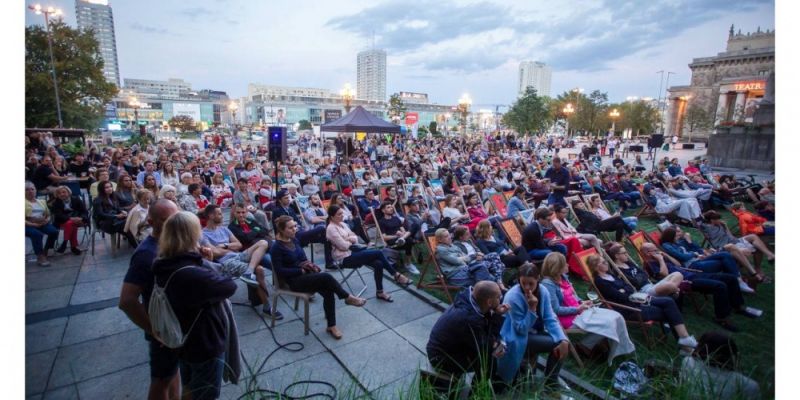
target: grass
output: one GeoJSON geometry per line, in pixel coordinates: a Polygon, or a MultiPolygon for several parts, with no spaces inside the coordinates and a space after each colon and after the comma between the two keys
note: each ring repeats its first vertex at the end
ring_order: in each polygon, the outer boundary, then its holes
{"type": "MultiPolygon", "coordinates": [[[[759,319],[751,319],[734,313],[730,320],[739,328],[739,332],[731,334],[740,349],[740,364],[738,371],[755,380],[759,384],[761,393],[764,398],[775,398],[775,284],[763,284],[758,286],[756,295],[745,295],[746,305],[762,309],[764,313],[759,319]]],[[[679,368],[681,358],[678,354],[678,347],[671,335],[663,342],[657,342],[651,349],[647,346],[639,327],[629,326],[629,334],[637,348],[633,354],[617,357],[610,368],[605,361],[595,361],[583,359],[585,366],[581,370],[571,356],[565,363],[564,368],[600,389],[618,395],[612,388],[613,373],[624,360],[632,360],[642,368],[648,360],[656,360],[679,368]]],[[[710,295],[699,316],[688,300],[684,302],[683,315],[689,332],[698,338],[706,331],[723,331],[723,329],[713,322],[713,304],[710,295]]],[[[676,375],[668,375],[651,381],[652,398],[702,398],[696,391],[679,382],[676,375]]],[[[739,232],[737,219],[727,210],[717,210],[736,236],[739,232]]],[[[656,231],[657,218],[640,218],[638,230],[656,231]]],[[[571,279],[577,293],[584,298],[589,287],[588,283],[578,278],[571,279]]],[[[775,279],[775,263],[764,260],[762,266],[765,275],[775,279]]],[[[703,238],[700,232],[692,228],[681,228],[689,232],[696,243],[702,243],[703,238]]],[[[425,290],[444,302],[448,302],[447,296],[440,290],[425,290]]],[[[433,280],[432,265],[425,276],[425,280],[433,280]]],[[[625,244],[630,254],[635,255],[635,250],[626,240],[625,244]]],[[[631,210],[626,216],[634,214],[631,210]]],[[[638,257],[634,257],[638,264],[638,257]]]]}

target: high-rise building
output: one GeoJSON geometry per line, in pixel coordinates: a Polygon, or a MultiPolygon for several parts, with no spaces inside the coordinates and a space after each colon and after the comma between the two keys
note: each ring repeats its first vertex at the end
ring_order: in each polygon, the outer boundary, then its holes
{"type": "Polygon", "coordinates": [[[359,52],[357,56],[357,89],[356,98],[364,100],[381,101],[386,101],[386,59],[387,55],[386,51],[378,49],[372,49],[359,52]]]}
{"type": "Polygon", "coordinates": [[[99,51],[104,63],[103,73],[107,81],[115,84],[120,88],[120,79],[112,9],[108,4],[108,0],[76,0],[75,4],[78,29],[92,29],[99,43],[99,51]]]}
{"type": "Polygon", "coordinates": [[[170,78],[166,81],[151,80],[130,78],[124,78],[124,88],[144,96],[151,95],[166,98],[176,99],[188,96],[191,91],[191,84],[182,79],[170,78]]]}
{"type": "Polygon", "coordinates": [[[521,96],[529,85],[530,86],[537,90],[537,95],[542,96],[550,96],[550,92],[552,72],[551,68],[544,63],[536,61],[524,61],[520,63],[519,70],[519,79],[518,94],[521,96]]]}

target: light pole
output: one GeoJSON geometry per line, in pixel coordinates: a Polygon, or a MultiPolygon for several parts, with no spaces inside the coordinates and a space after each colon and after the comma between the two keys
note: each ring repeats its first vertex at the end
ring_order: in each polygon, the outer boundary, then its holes
{"type": "Polygon", "coordinates": [[[672,74],[677,74],[673,72],[667,72],[666,82],[664,86],[664,103],[662,107],[660,126],[660,132],[663,136],[664,132],[664,122],[666,110],[667,100],[667,96],[669,80],[669,76],[672,74]]]}
{"type": "Polygon", "coordinates": [[[611,126],[612,133],[616,134],[615,133],[615,124],[616,120],[620,115],[619,111],[615,108],[609,113],[609,115],[612,120],[612,128],[611,126]]]}
{"type": "Polygon", "coordinates": [[[48,6],[45,10],[39,3],[34,5],[29,5],[28,8],[34,11],[35,14],[40,15],[44,14],[47,35],[49,54],[51,62],[51,73],[54,87],[58,122],[58,127],[63,129],[63,122],[62,118],[59,93],[55,65],[52,41],[52,37],[49,24],[49,16],[59,17],[62,15],[62,11],[51,6],[48,6]]]}
{"type": "Polygon", "coordinates": [[[449,119],[451,116],[451,114],[450,113],[446,113],[444,114],[445,120],[445,131],[444,129],[445,137],[449,136],[448,135],[449,127],[449,119]]]}
{"type": "Polygon", "coordinates": [[[238,104],[234,101],[231,101],[228,105],[229,110],[232,114],[232,126],[235,131],[236,127],[236,113],[238,108],[238,104]]]}
{"type": "Polygon", "coordinates": [[[467,115],[469,111],[469,108],[472,103],[472,101],[468,94],[464,93],[458,102],[458,108],[461,114],[461,122],[463,130],[465,137],[467,133],[467,115]]]}
{"type": "Polygon", "coordinates": [[[566,119],[566,125],[565,129],[566,133],[566,137],[571,137],[569,133],[569,119],[570,117],[575,111],[571,103],[567,103],[565,107],[561,110],[566,116],[565,121],[566,119]]]}
{"type": "Polygon", "coordinates": [[[351,108],[351,103],[354,98],[355,94],[349,83],[346,83],[344,87],[340,92],[343,100],[346,113],[349,113],[351,108]]]}
{"type": "Polygon", "coordinates": [[[138,127],[138,110],[141,106],[141,104],[136,97],[131,97],[128,102],[129,106],[134,109],[134,121],[133,125],[138,127]]]}

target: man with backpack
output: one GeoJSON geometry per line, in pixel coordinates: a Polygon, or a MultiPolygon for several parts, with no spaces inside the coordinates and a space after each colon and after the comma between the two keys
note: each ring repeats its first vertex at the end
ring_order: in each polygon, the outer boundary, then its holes
{"type": "Polygon", "coordinates": [[[165,346],[151,336],[151,325],[147,310],[154,282],[154,277],[151,267],[157,255],[159,237],[161,233],[164,221],[179,211],[175,203],[166,199],[160,199],[150,206],[146,222],[153,228],[151,234],[141,242],[131,257],[129,268],[124,278],[119,301],[119,308],[125,312],[129,319],[145,331],[145,338],[149,343],[150,365],[151,379],[148,400],[163,399],[177,400],[180,396],[180,380],[177,373],[179,364],[178,355],[176,351],[165,346]]]}

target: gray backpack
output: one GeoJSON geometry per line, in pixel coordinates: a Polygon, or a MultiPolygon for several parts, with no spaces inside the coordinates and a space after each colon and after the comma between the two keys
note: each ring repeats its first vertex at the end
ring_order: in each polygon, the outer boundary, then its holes
{"type": "Polygon", "coordinates": [[[190,265],[178,269],[171,274],[162,288],[155,282],[150,299],[148,310],[152,331],[152,336],[169,348],[174,349],[181,347],[184,343],[198,319],[203,310],[200,311],[190,327],[188,332],[184,335],[178,319],[175,314],[167,297],[166,290],[171,280],[175,274],[184,269],[194,267],[190,265]]]}

